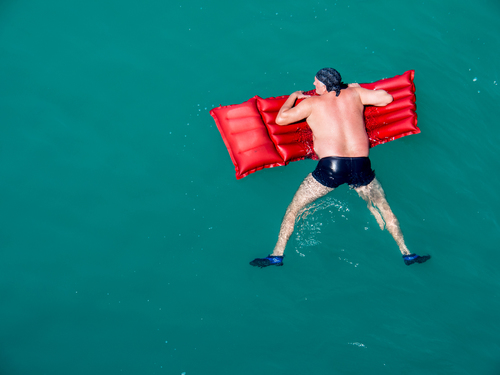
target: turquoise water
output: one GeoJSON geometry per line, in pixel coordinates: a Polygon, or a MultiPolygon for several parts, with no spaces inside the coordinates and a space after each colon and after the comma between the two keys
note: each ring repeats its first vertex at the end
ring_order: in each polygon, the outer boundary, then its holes
{"type": "Polygon", "coordinates": [[[335,1],[302,2],[262,1],[229,4],[220,0],[182,2],[7,0],[0,3],[0,192],[1,196],[0,261],[0,374],[249,374],[500,374],[499,224],[497,107],[500,99],[498,1],[463,2],[335,1]],[[344,186],[311,207],[315,214],[303,216],[287,248],[284,268],[254,269],[247,262],[269,253],[273,248],[283,213],[300,182],[316,165],[310,160],[262,171],[237,182],[230,158],[208,111],[214,106],[239,103],[255,95],[266,97],[311,89],[314,72],[325,66],[336,67],[347,81],[369,82],[415,69],[420,133],[374,148],[370,157],[412,251],[432,254],[430,263],[406,267],[390,234],[381,231],[360,198],[344,186]]]}

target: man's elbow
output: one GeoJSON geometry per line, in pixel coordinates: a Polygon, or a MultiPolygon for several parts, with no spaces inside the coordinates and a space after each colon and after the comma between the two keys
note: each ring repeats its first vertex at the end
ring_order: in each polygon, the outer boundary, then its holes
{"type": "Polygon", "coordinates": [[[386,93],[386,104],[385,102],[384,106],[389,104],[393,102],[394,99],[392,95],[388,93],[386,93]]]}
{"type": "Polygon", "coordinates": [[[285,125],[287,124],[285,119],[282,116],[278,115],[275,120],[275,123],[278,125],[283,126],[281,125],[285,125]]]}
{"type": "Polygon", "coordinates": [[[377,106],[385,106],[393,102],[394,99],[393,99],[392,95],[386,92],[386,91],[380,90],[383,91],[383,96],[382,94],[379,98],[378,104],[375,105],[377,106]]]}

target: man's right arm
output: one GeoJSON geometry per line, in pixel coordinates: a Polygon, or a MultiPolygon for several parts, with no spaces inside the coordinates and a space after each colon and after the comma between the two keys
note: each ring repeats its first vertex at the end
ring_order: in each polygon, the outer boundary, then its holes
{"type": "MultiPolygon", "coordinates": [[[[384,106],[388,105],[393,101],[393,97],[389,93],[384,90],[371,90],[365,89],[361,87],[355,87],[359,95],[363,105],[384,106]]],[[[349,86],[352,87],[354,86],[349,86]]]]}

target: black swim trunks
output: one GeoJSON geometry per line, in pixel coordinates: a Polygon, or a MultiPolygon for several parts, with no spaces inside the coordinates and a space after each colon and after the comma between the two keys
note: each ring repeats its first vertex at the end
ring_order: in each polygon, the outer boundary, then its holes
{"type": "Polygon", "coordinates": [[[334,188],[346,183],[355,188],[367,185],[375,178],[375,173],[371,168],[371,163],[368,157],[326,157],[319,160],[318,164],[312,175],[318,182],[327,187],[334,188]]]}

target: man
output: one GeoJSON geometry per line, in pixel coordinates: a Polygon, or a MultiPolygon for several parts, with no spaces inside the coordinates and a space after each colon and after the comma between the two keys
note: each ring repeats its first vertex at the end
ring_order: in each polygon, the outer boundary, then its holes
{"type": "Polygon", "coordinates": [[[394,101],[392,96],[383,90],[367,90],[356,84],[347,85],[342,82],[340,74],[333,68],[323,68],[315,76],[314,85],[319,96],[310,97],[299,91],[292,93],[280,109],[276,119],[277,125],[287,125],[305,119],[312,130],[314,149],[320,159],[315,170],[307,176],[300,186],[286,212],[281,225],[278,241],[271,255],[265,258],[258,258],[249,263],[254,266],[263,267],[273,265],[282,266],[285,247],[293,231],[296,218],[300,211],[307,205],[345,183],[355,190],[368,203],[368,208],[375,217],[381,229],[387,228],[399,247],[405,264],[423,263],[431,257],[411,254],[405,244],[398,220],[390,208],[381,185],[376,178],[369,159],[369,141],[364,122],[363,110],[365,105],[384,106],[394,101]],[[307,99],[294,106],[296,99],[307,99]]]}

